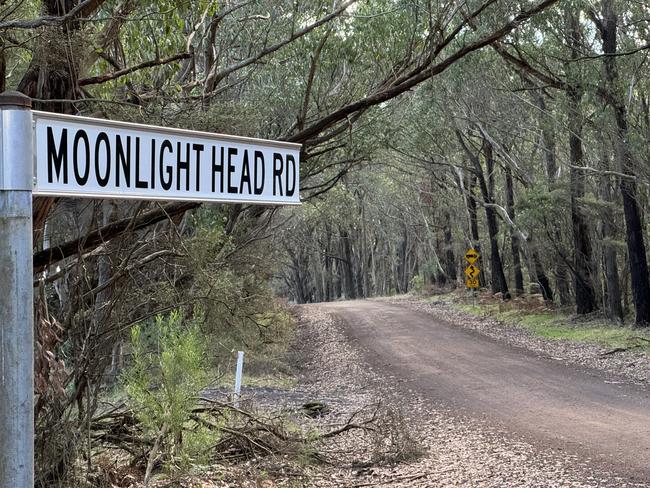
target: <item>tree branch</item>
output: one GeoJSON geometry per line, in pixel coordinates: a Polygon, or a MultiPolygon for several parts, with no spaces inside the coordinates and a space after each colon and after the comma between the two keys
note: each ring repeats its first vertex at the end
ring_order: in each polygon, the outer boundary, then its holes
{"type": "Polygon", "coordinates": [[[521,72],[531,76],[543,82],[547,86],[562,90],[566,90],[567,84],[563,81],[553,77],[535,68],[525,60],[519,56],[516,56],[512,54],[506,49],[504,45],[499,42],[495,42],[491,47],[507,62],[517,68],[521,72]]]}
{"type": "Polygon", "coordinates": [[[83,86],[95,84],[99,84],[116,79],[142,69],[171,63],[175,61],[191,57],[191,53],[179,53],[163,59],[157,59],[151,60],[123,69],[107,74],[90,77],[79,80],[79,85],[83,86]]]}
{"type": "Polygon", "coordinates": [[[315,29],[337,17],[351,5],[359,0],[347,0],[337,9],[328,15],[300,30],[294,33],[286,39],[263,49],[258,53],[228,67],[213,75],[211,79],[206,81],[206,85],[216,86],[219,82],[232,73],[248,66],[258,61],[262,58],[280,49],[286,45],[307,34],[315,29]]]}
{"type": "Polygon", "coordinates": [[[170,216],[178,215],[199,206],[201,202],[177,202],[160,207],[136,217],[130,217],[106,225],[84,236],[41,251],[34,254],[33,259],[34,272],[40,272],[46,267],[76,254],[83,253],[124,233],[135,231],[165,220],[170,216]]]}
{"type": "Polygon", "coordinates": [[[391,99],[409,90],[422,82],[431,78],[443,72],[457,61],[471,53],[495,42],[511,32],[530,18],[555,4],[559,0],[545,0],[531,9],[523,11],[501,27],[490,34],[474,42],[465,45],[439,63],[422,70],[415,75],[395,85],[390,86],[345,106],[325,117],[315,122],[307,128],[288,138],[287,141],[306,143],[326,129],[356,112],[374,106],[391,99]]]}
{"type": "Polygon", "coordinates": [[[107,0],[84,0],[63,16],[45,16],[29,20],[22,20],[22,19],[0,22],[0,30],[13,29],[31,29],[46,26],[55,26],[64,24],[71,20],[81,17],[88,17],[107,0]]]}

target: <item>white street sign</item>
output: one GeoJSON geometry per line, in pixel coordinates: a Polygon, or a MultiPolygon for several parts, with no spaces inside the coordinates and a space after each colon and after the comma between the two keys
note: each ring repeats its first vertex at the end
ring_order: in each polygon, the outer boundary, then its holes
{"type": "Polygon", "coordinates": [[[240,137],[74,116],[69,116],[34,111],[35,135],[35,179],[33,195],[52,196],[161,200],[181,200],[275,204],[299,204],[299,170],[300,148],[298,144],[240,137]]]}

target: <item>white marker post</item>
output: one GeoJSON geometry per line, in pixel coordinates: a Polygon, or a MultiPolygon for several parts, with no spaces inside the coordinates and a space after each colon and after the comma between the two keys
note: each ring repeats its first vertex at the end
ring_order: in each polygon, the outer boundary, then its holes
{"type": "Polygon", "coordinates": [[[0,367],[0,488],[32,488],[34,484],[34,437],[33,318],[32,210],[33,158],[31,100],[18,92],[0,93],[0,367]]]}
{"type": "Polygon", "coordinates": [[[239,402],[241,394],[241,390],[243,371],[244,351],[238,351],[236,370],[235,380],[234,397],[234,404],[235,408],[239,408],[239,402]]]}
{"type": "MultiPolygon", "coordinates": [[[[0,488],[34,488],[33,311],[32,196],[48,196],[177,201],[195,201],[281,205],[300,205],[299,182],[300,144],[250,138],[32,111],[30,99],[19,92],[0,93],[0,488]]],[[[240,390],[243,355],[240,351],[238,374],[240,390]]]]}

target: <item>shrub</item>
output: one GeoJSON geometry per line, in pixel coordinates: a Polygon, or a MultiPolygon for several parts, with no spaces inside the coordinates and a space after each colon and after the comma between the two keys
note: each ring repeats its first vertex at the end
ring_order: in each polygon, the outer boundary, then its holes
{"type": "Polygon", "coordinates": [[[205,453],[205,446],[212,444],[218,434],[195,424],[191,430],[186,429],[197,403],[200,393],[208,384],[210,375],[205,365],[203,340],[196,325],[184,326],[180,313],[175,311],[166,316],[157,316],[153,322],[144,327],[140,325],[133,327],[131,335],[132,343],[132,364],[124,374],[122,378],[125,385],[129,404],[140,423],[146,436],[154,442],[149,458],[149,466],[159,451],[171,466],[180,467],[187,465],[205,453]]]}
{"type": "Polygon", "coordinates": [[[424,286],[424,279],[422,275],[416,275],[411,278],[411,279],[409,284],[412,291],[419,294],[423,292],[422,291],[424,286]]]}

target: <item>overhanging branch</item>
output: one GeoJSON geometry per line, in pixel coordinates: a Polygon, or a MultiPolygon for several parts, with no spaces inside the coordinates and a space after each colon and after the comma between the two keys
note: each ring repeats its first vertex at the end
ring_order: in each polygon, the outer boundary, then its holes
{"type": "Polygon", "coordinates": [[[467,44],[460,48],[440,62],[425,69],[418,69],[418,73],[398,83],[388,86],[383,85],[378,91],[361,99],[342,107],[329,115],[318,120],[305,129],[288,138],[289,142],[298,142],[306,144],[325,130],[351,115],[357,112],[390,100],[413,88],[419,84],[443,72],[452,65],[467,55],[499,40],[535,15],[554,5],[559,0],[545,0],[532,8],[521,12],[511,20],[490,34],[474,42],[467,44]]]}
{"type": "Polygon", "coordinates": [[[201,202],[178,202],[162,206],[133,218],[129,217],[106,225],[84,236],[41,251],[34,254],[33,259],[34,272],[40,272],[46,267],[77,254],[82,254],[110,240],[127,232],[135,231],[165,220],[172,216],[176,216],[199,206],[201,202]]]}
{"type": "Polygon", "coordinates": [[[107,74],[90,77],[79,80],[79,85],[83,86],[95,84],[99,84],[116,79],[142,69],[168,64],[178,60],[185,59],[191,57],[191,53],[178,53],[178,54],[162,59],[157,59],[151,60],[123,69],[107,74]]]}

